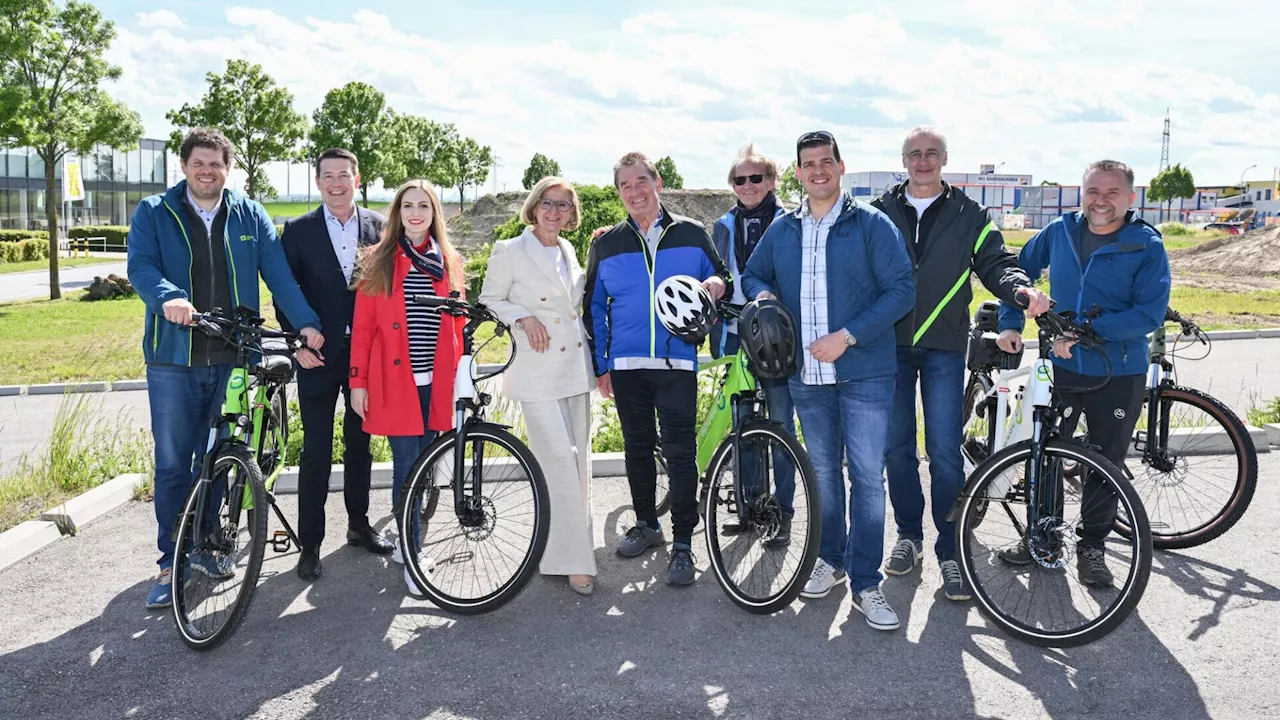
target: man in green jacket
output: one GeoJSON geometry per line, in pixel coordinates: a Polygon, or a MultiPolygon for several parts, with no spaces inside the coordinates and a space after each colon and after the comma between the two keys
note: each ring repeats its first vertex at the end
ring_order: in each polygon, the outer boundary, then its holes
{"type": "MultiPolygon", "coordinates": [[[[319,319],[306,302],[290,270],[273,224],[261,204],[225,187],[232,160],[232,144],[218,131],[201,128],[189,132],[180,148],[181,166],[186,179],[165,193],[143,199],[132,218],[128,248],[128,278],[146,305],[143,346],[152,431],[155,443],[155,511],[158,524],[159,576],[146,601],[148,609],[171,606],[170,573],[174,557],[173,524],[203,459],[208,429],[220,406],[237,353],[226,345],[192,329],[193,314],[220,308],[229,312],[238,306],[259,310],[258,279],[260,273],[278,304],[299,329],[311,349],[319,351],[323,344],[319,319]]],[[[230,557],[207,554],[192,558],[192,568],[217,579],[229,578],[235,573],[230,557]]]]}

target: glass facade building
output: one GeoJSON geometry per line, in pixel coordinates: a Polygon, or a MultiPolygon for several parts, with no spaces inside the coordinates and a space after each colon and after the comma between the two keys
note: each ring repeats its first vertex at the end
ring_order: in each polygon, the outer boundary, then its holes
{"type": "MultiPolygon", "coordinates": [[[[176,167],[176,155],[172,160],[163,140],[142,139],[136,149],[123,152],[101,146],[79,158],[85,189],[85,200],[71,202],[70,225],[128,225],[135,208],[144,197],[167,190],[170,167],[176,167]]],[[[47,229],[45,170],[44,163],[33,149],[22,148],[0,148],[0,229],[47,229]]],[[[59,204],[59,217],[64,218],[61,202],[62,172],[61,162],[56,170],[56,191],[53,201],[59,204]]]]}

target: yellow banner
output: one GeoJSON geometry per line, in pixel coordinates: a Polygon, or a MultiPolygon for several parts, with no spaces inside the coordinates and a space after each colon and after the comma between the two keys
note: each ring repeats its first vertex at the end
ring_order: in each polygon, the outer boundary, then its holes
{"type": "Polygon", "coordinates": [[[63,201],[78,201],[86,199],[82,180],[80,164],[78,160],[65,160],[63,171],[63,201]]]}

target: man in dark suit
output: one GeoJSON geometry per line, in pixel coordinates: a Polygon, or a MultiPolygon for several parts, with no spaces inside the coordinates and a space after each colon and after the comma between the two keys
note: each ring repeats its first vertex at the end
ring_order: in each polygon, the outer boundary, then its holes
{"type": "MultiPolygon", "coordinates": [[[[320,549],[325,529],[325,504],[329,488],[335,407],[339,391],[344,397],[344,496],[348,517],[347,541],[377,554],[392,554],[395,545],[372,529],[368,520],[371,465],[370,436],[362,430],[360,418],[352,411],[348,381],[351,326],[355,301],[352,281],[360,248],[377,244],[385,222],[383,215],[358,207],[354,197],[360,182],[357,157],[346,149],[327,149],[316,161],[316,180],[323,203],[319,209],[285,222],[282,242],[289,265],[309,304],[320,317],[325,336],[324,354],[304,349],[298,353],[298,393],[304,436],[299,472],[299,510],[298,533],[302,549],[296,572],[304,581],[321,577],[320,549]]],[[[292,330],[291,324],[277,306],[277,316],[286,330],[292,330]]]]}

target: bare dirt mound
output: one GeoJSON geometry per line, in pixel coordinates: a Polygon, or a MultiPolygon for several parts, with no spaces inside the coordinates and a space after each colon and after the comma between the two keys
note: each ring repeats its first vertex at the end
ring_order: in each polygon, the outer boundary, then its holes
{"type": "Polygon", "coordinates": [[[1170,255],[1171,268],[1177,272],[1242,277],[1280,276],[1280,225],[1270,225],[1239,236],[1232,236],[1208,242],[1170,255]]]}
{"type": "MultiPolygon", "coordinates": [[[[451,240],[465,255],[479,246],[492,242],[493,228],[507,221],[518,213],[527,193],[523,190],[483,196],[463,212],[448,219],[447,225],[451,240]]],[[[661,201],[671,212],[698,220],[706,226],[709,232],[715,221],[735,203],[735,197],[730,190],[687,189],[683,190],[664,190],[661,194],[661,201]]]]}

